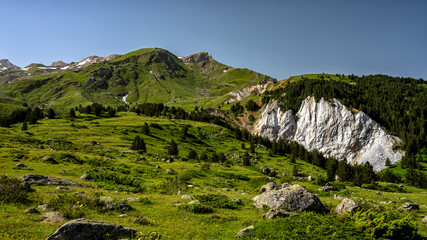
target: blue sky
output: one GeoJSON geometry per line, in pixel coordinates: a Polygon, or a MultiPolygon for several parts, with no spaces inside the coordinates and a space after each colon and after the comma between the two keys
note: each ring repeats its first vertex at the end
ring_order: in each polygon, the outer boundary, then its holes
{"type": "Polygon", "coordinates": [[[234,67],[245,67],[281,79],[296,75],[308,73],[336,73],[364,75],[377,73],[427,79],[427,1],[364,0],[356,1],[330,0],[261,1],[219,0],[213,1],[203,0],[191,1],[187,0],[125,1],[64,1],[60,0],[20,1],[0,1],[0,8],[3,17],[0,41],[0,58],[7,58],[13,63],[23,67],[31,63],[41,63],[49,65],[54,61],[61,60],[66,62],[77,61],[89,55],[106,56],[115,53],[122,54],[142,48],[151,47],[165,48],[178,56],[184,56],[203,51],[211,53],[216,60],[234,67]]]}

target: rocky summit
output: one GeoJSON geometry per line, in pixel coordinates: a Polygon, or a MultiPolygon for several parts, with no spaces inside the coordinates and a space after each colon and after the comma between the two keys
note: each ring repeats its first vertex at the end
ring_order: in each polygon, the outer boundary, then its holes
{"type": "Polygon", "coordinates": [[[15,69],[19,69],[19,67],[13,64],[7,59],[0,59],[0,70],[15,69]]]}

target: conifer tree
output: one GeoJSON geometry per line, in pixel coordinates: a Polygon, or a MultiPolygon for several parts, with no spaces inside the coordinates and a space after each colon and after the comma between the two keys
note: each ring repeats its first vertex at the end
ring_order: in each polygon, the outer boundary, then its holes
{"type": "Polygon", "coordinates": [[[136,150],[140,152],[146,152],[146,146],[144,140],[137,135],[134,139],[131,147],[132,150],[136,150]]]}
{"type": "Polygon", "coordinates": [[[168,151],[169,155],[176,155],[174,156],[178,155],[179,151],[178,152],[178,147],[175,141],[172,139],[169,146],[168,151]]]}
{"type": "Polygon", "coordinates": [[[150,129],[149,125],[145,122],[143,128],[143,132],[145,135],[149,135],[150,133],[150,129]]]}
{"type": "Polygon", "coordinates": [[[76,117],[76,115],[74,109],[71,109],[69,113],[69,117],[72,118],[76,117]]]}

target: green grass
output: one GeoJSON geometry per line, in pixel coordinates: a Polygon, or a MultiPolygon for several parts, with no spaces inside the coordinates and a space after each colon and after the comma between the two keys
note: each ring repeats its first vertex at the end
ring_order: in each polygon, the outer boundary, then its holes
{"type": "MultiPolygon", "coordinates": [[[[233,133],[224,128],[208,123],[140,116],[133,113],[119,113],[118,117],[110,118],[98,118],[92,115],[78,114],[74,120],[66,119],[45,119],[34,125],[29,125],[28,131],[21,131],[19,124],[6,128],[0,128],[0,173],[18,177],[27,174],[38,174],[61,177],[89,185],[89,187],[70,187],[75,191],[82,191],[89,196],[98,195],[111,197],[119,202],[128,197],[147,197],[151,203],[137,201],[128,203],[135,209],[127,213],[129,217],[119,218],[120,212],[115,211],[103,213],[93,208],[83,206],[79,209],[66,213],[71,216],[103,221],[139,229],[144,233],[155,231],[161,233],[163,239],[233,239],[235,234],[241,229],[257,222],[262,223],[263,212],[253,207],[251,199],[258,194],[259,187],[268,182],[273,180],[279,183],[288,182],[306,187],[310,192],[318,194],[321,200],[330,211],[341,201],[333,198],[334,194],[347,197],[353,197],[358,202],[369,208],[385,208],[377,202],[392,200],[398,202],[386,207],[395,210],[405,201],[399,199],[405,196],[410,201],[423,205],[427,204],[427,194],[424,190],[405,186],[405,192],[388,192],[380,191],[380,195],[375,194],[376,190],[348,187],[335,193],[326,193],[318,191],[319,186],[312,182],[295,180],[291,177],[293,164],[289,160],[290,156],[268,156],[268,151],[256,148],[258,162],[248,167],[243,166],[230,157],[236,154],[245,154],[241,147],[242,141],[236,140],[233,133]],[[203,162],[185,159],[192,148],[200,155],[205,152],[208,156],[214,152],[222,152],[229,155],[229,164],[211,163],[209,169],[203,168],[203,162]],[[176,204],[190,202],[177,194],[178,190],[202,201],[213,209],[212,213],[200,214],[180,209],[176,204]],[[147,146],[147,153],[141,154],[124,152],[130,150],[132,141],[137,134],[143,138],[147,146]],[[170,164],[161,160],[168,158],[167,147],[173,138],[178,144],[179,158],[170,164]],[[83,173],[97,169],[103,173],[118,177],[119,181],[104,175],[89,183],[79,178],[83,173]],[[276,178],[270,179],[260,173],[260,166],[272,168],[279,173],[276,178]],[[43,156],[52,156],[60,163],[56,166],[40,161],[43,156]],[[142,134],[142,128],[145,122],[149,124],[158,124],[160,128],[150,127],[150,135],[142,134]],[[185,141],[181,141],[181,130],[184,125],[189,125],[189,135],[185,141]],[[244,204],[236,206],[230,205],[228,199],[240,198],[244,204]],[[142,214],[146,219],[144,226],[132,221],[142,214]],[[18,169],[13,166],[21,162],[30,168],[18,169]],[[172,174],[167,174],[166,169],[173,169],[172,174]],[[91,145],[91,139],[99,144],[91,145]],[[164,194],[166,188],[170,190],[169,194],[164,194]]],[[[0,204],[0,239],[44,239],[62,224],[51,224],[40,222],[40,215],[30,216],[23,213],[26,209],[48,202],[64,202],[70,206],[74,201],[84,201],[69,197],[70,201],[57,200],[56,186],[32,186],[36,191],[28,195],[31,202],[22,204],[0,204]]],[[[310,174],[317,179],[327,175],[324,170],[297,159],[296,164],[304,180],[310,174]]],[[[427,236],[427,229],[420,221],[427,211],[424,206],[418,211],[410,214],[412,221],[423,236],[427,236]]],[[[322,222],[323,216],[316,216],[322,222]]]]}

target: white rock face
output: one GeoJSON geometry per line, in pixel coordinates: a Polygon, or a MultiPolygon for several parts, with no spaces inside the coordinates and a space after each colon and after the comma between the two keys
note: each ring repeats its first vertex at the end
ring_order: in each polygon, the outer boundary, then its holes
{"type": "Polygon", "coordinates": [[[272,87],[271,84],[267,84],[269,83],[265,84],[259,84],[246,87],[243,88],[229,93],[227,94],[231,97],[225,102],[226,104],[230,103],[243,100],[245,98],[253,94],[261,94],[265,92],[267,90],[272,87]]]}
{"type": "Polygon", "coordinates": [[[337,100],[334,99],[329,102],[323,99],[318,102],[315,101],[314,97],[307,97],[302,103],[300,108],[295,116],[291,110],[282,113],[277,101],[272,101],[261,109],[261,114],[254,126],[252,133],[263,137],[267,137],[271,140],[276,140],[280,138],[290,141],[296,141],[310,151],[316,149],[323,153],[326,157],[334,157],[338,159],[346,159],[348,162],[361,164],[367,161],[371,163],[375,171],[379,171],[385,168],[385,162],[388,157],[393,164],[398,161],[403,157],[403,152],[392,149],[395,145],[401,143],[400,138],[386,134],[379,124],[372,120],[369,116],[362,112],[355,113],[349,110],[337,100]]]}

